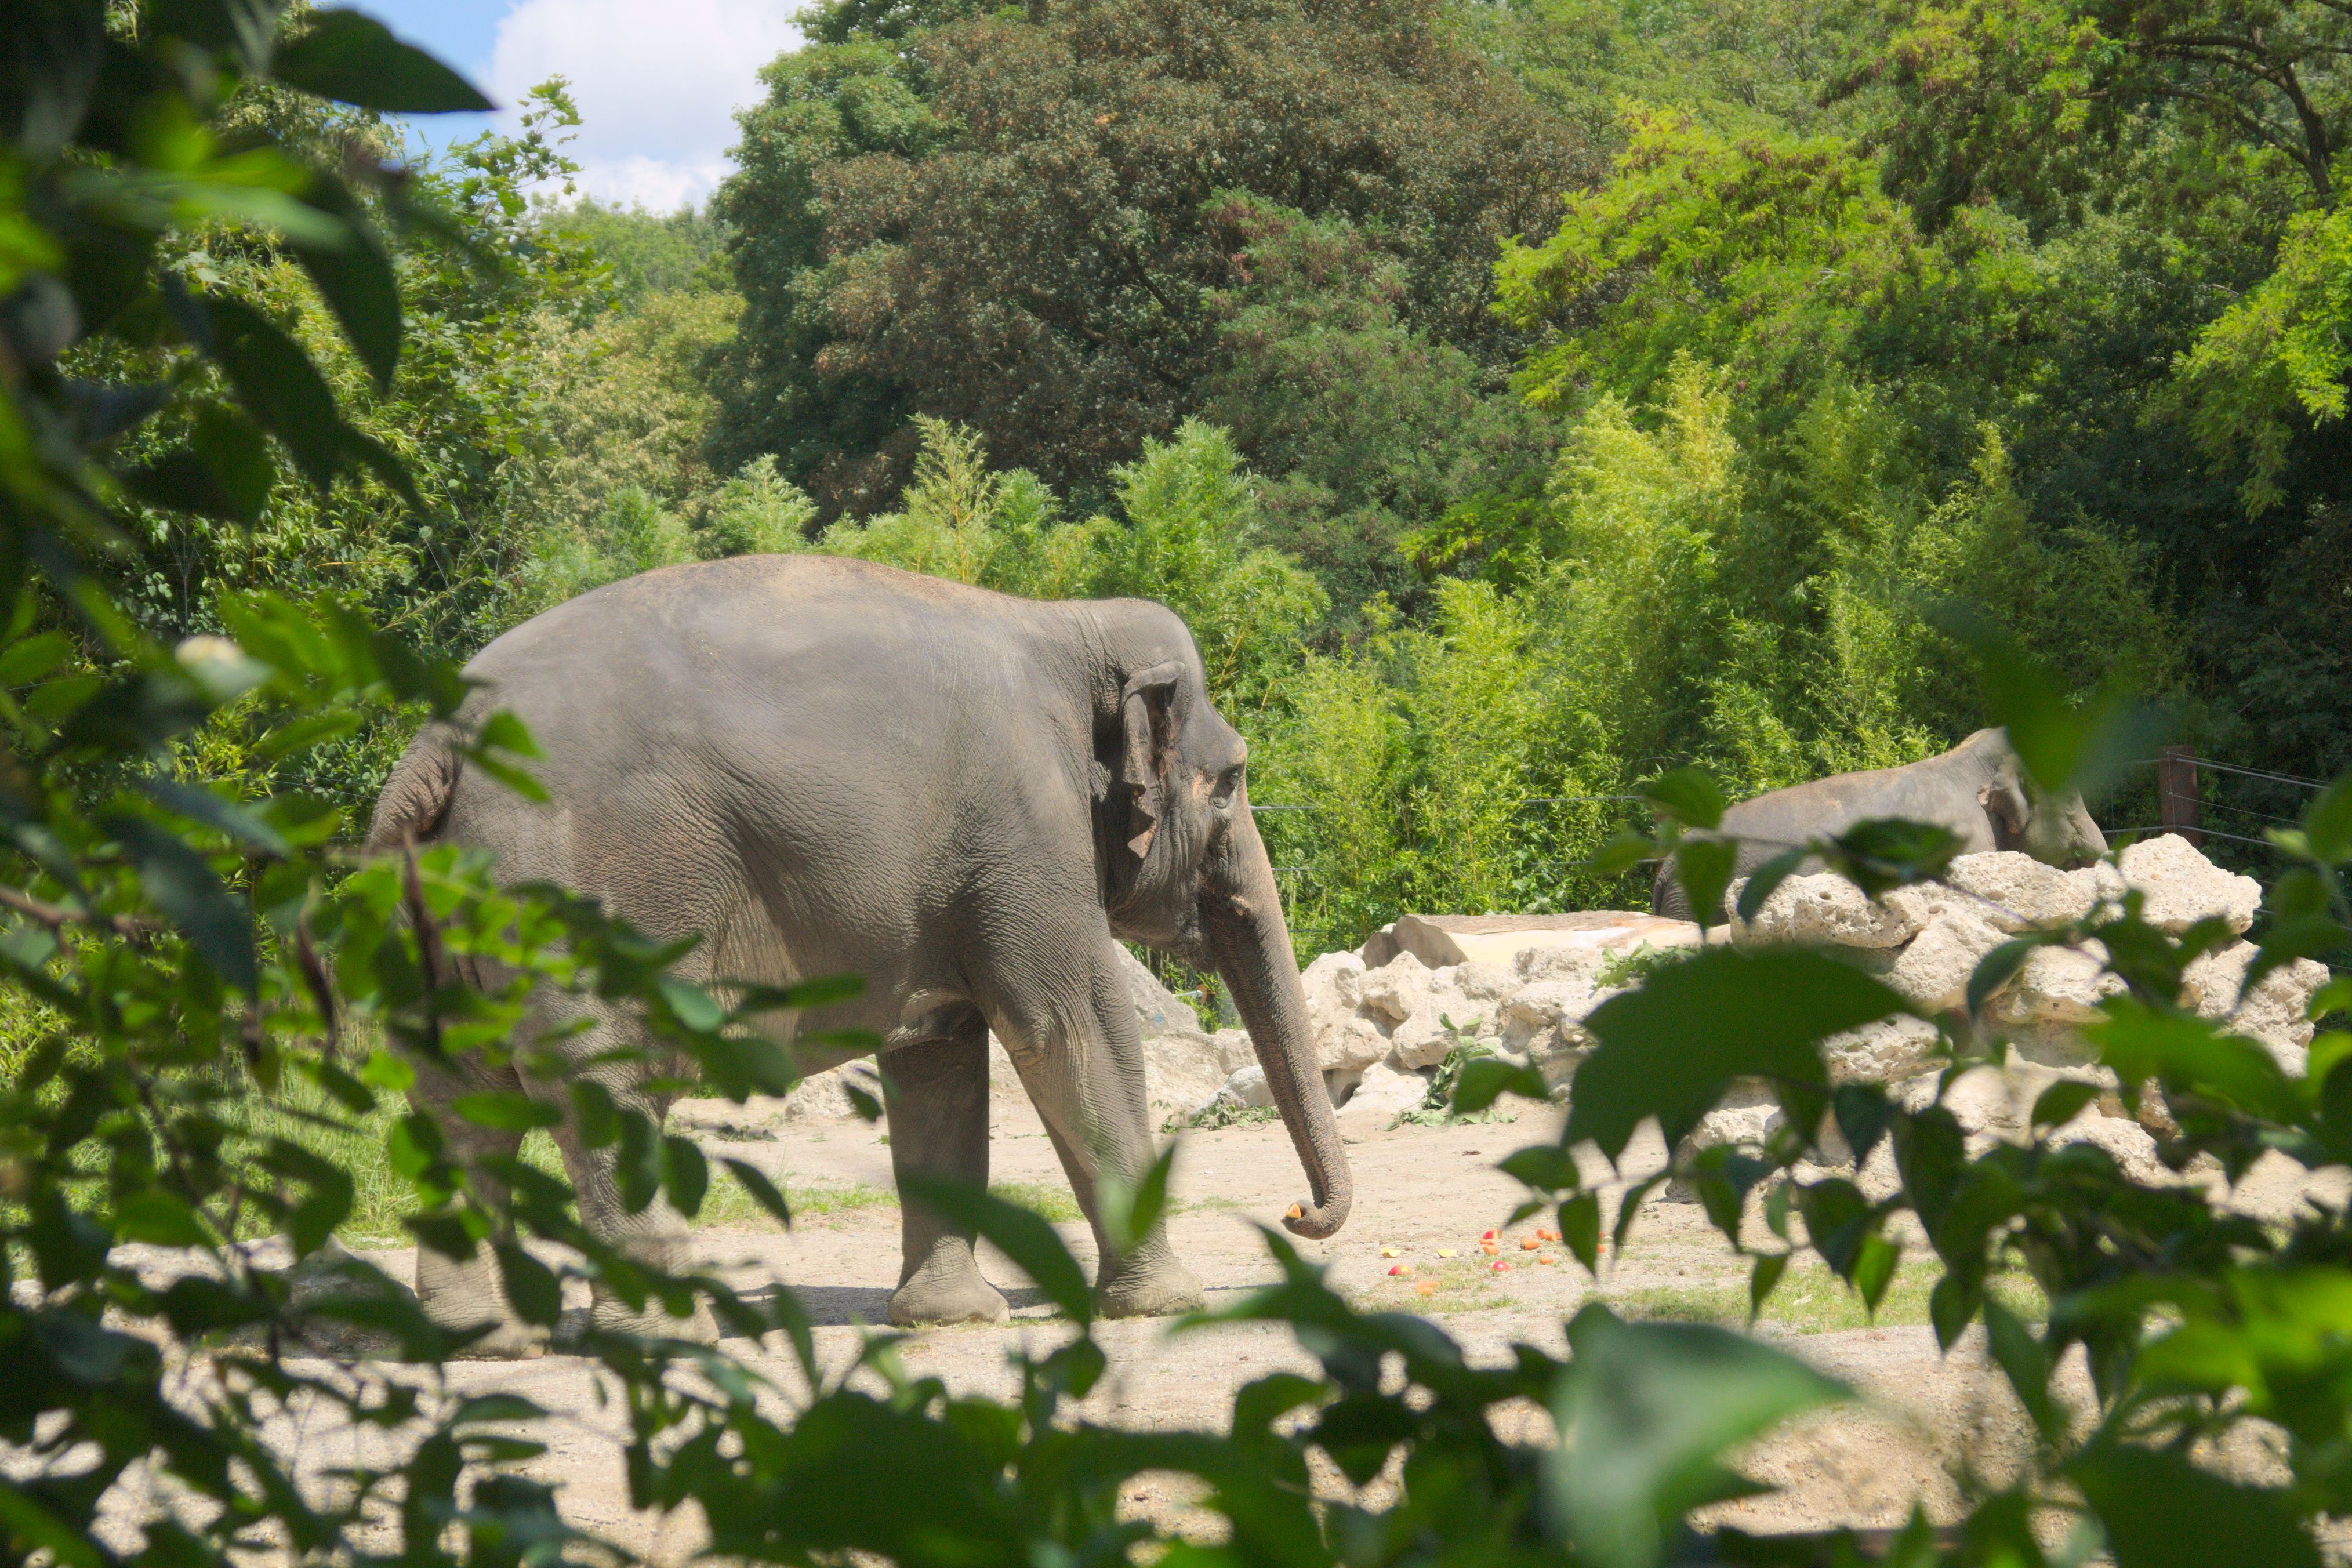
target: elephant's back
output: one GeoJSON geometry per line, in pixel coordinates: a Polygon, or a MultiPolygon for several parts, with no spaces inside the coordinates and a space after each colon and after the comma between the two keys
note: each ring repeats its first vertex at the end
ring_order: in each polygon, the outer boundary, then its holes
{"type": "MultiPolygon", "coordinates": [[[[1066,611],[863,563],[820,557],[740,557],[666,569],[589,592],[508,632],[469,663],[469,718],[508,709],[526,723],[543,755],[534,766],[553,800],[531,808],[469,768],[448,821],[447,836],[498,851],[505,876],[559,880],[604,900],[649,931],[792,930],[889,947],[931,897],[910,868],[943,860],[980,775],[1017,767],[1008,733],[1034,727],[1041,707],[1034,629],[1066,611]]],[[[821,973],[828,954],[794,954],[821,973]]]]}

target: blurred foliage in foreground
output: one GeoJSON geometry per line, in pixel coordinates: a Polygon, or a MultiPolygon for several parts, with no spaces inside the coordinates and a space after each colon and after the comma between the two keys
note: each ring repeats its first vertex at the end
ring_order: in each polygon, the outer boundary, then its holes
{"type": "MultiPolygon", "coordinates": [[[[735,1100],[790,1084],[789,1055],[663,967],[675,957],[553,888],[497,888],[478,858],[451,847],[357,864],[332,850],[339,805],[272,772],[401,703],[447,713],[464,689],[455,672],[348,602],[232,590],[205,601],[218,633],[163,641],[123,610],[121,570],[143,512],[246,528],[281,482],[326,499],[373,485],[420,516],[432,503],[401,454],[346,416],[353,398],[229,275],[191,262],[196,237],[302,269],[370,382],[393,384],[413,344],[383,225],[453,236],[452,266],[505,266],[387,171],[310,163],[245,111],[325,94],[371,110],[478,108],[467,86],[355,12],[296,13],[278,33],[248,5],[155,4],[111,31],[100,5],[57,1],[7,11],[0,277],[8,355],[0,419],[0,688],[1,972],[35,1038],[0,1087],[0,1535],[9,1562],[227,1563],[265,1552],[310,1563],[510,1565],[609,1560],[528,1471],[550,1415],[519,1395],[443,1396],[378,1361],[325,1358],[346,1330],[375,1335],[380,1355],[436,1364],[464,1349],[377,1270],[321,1250],[353,1205],[350,1173],[320,1152],[425,1058],[477,1049],[548,1072],[541,1041],[515,1037],[518,993],[469,988],[449,961],[494,955],[518,980],[633,998],[661,1046],[735,1100]],[[383,1444],[382,1467],[327,1473],[263,1436],[287,1408],[364,1429],[383,1444]],[[310,1279],[234,1244],[259,1215],[310,1279]],[[150,368],[143,383],[92,382],[77,366],[112,354],[150,368]],[[232,736],[236,765],[189,776],[188,746],[232,736]]],[[[1820,1040],[1905,1006],[1870,977],[1811,954],[1709,949],[1601,1008],[1563,1135],[1507,1160],[1591,1268],[1603,1213],[1567,1150],[1586,1138],[1613,1154],[1647,1116],[1678,1135],[1741,1077],[1769,1081],[1790,1116],[1769,1146],[1710,1148],[1679,1166],[1735,1245],[1752,1247],[1759,1303],[1803,1247],[1875,1303],[1905,1259],[1890,1220],[1907,1210],[1928,1237],[1936,1330],[1948,1344],[1977,1324],[2042,1441],[2014,1479],[1971,1478],[1960,1519],[1876,1539],[1694,1534],[1695,1511],[1751,1491],[1724,1457],[1786,1416],[1846,1397],[1832,1381],[1731,1331],[1578,1313],[1563,1357],[1526,1344],[1484,1365],[1423,1319],[1357,1310],[1273,1234],[1280,1282],[1179,1331],[1239,1320],[1288,1323],[1320,1369],[1244,1384],[1223,1431],[1137,1433],[1094,1425],[1075,1408],[1107,1371],[1083,1270],[1042,1217],[995,1196],[950,1187],[919,1194],[975,1225],[1057,1305],[1066,1327],[1020,1352],[1012,1400],[961,1396],[904,1370],[887,1334],[825,1365],[789,1292],[747,1301],[713,1279],[654,1276],[583,1231],[563,1183],[514,1161],[460,1165],[431,1117],[402,1118],[391,1143],[417,1244],[457,1256],[489,1247],[518,1313],[553,1325],[570,1279],[686,1317],[698,1293],[742,1346],[773,1338],[793,1363],[590,1331],[572,1344],[626,1411],[631,1503],[661,1513],[697,1504],[718,1557],[812,1565],[856,1551],[892,1563],[1258,1565],[1666,1562],[2076,1564],[2105,1549],[2121,1568],[2317,1563],[2315,1525],[2352,1510],[2352,1239],[2335,1211],[2268,1230],[2217,1207],[2211,1184],[2140,1185],[2095,1148],[2049,1142],[2097,1086],[2053,1089],[2026,1142],[1969,1153],[1949,1112],[1826,1081],[1820,1040]],[[1221,1540],[1169,1540],[1118,1510],[1128,1482],[1147,1470],[1197,1477],[1221,1540]],[[1874,1203],[1846,1181],[1782,1179],[1829,1125],[1858,1153],[1890,1142],[1902,1185],[1874,1203]],[[1984,1286],[2019,1259],[2051,1303],[2045,1324],[2021,1323],[1984,1286]],[[2269,1437],[2276,1473],[2251,1479],[2210,1468],[2220,1439],[2248,1427],[2269,1437]],[[2067,1410],[2051,1372],[2072,1345],[2087,1349],[2096,1408],[2067,1410]],[[1310,1455],[1358,1485],[1388,1474],[1391,1491],[1318,1496],[1310,1455]],[[1530,1442],[1504,1438],[1504,1404],[1542,1412],[1530,1442]],[[1747,1234],[1743,1198],[1762,1187],[1763,1233],[1747,1234]]],[[[2176,1006],[2181,966],[2230,933],[2149,928],[2130,897],[2073,925],[2024,934],[1987,956],[1971,994],[1986,994],[2040,942],[2082,945],[2126,984],[2087,1034],[2126,1098],[2165,1113],[2168,1162],[2234,1178],[2265,1152],[2321,1169],[2352,1161],[2352,1034],[2322,1033],[2300,1069],[2176,1006]]],[[[2134,744],[2117,709],[2072,710],[2049,672],[1977,636],[1994,709],[2043,789],[2085,785],[2134,744]]],[[[2261,968],[2346,944],[2352,782],[2273,838],[2294,867],[2272,888],[2261,968]]],[[[1712,785],[1677,774],[1650,791],[1670,829],[1613,854],[1671,853],[1701,909],[1725,880],[1712,785]]],[[[693,1142],[623,1115],[602,1129],[629,1151],[629,1201],[700,1211],[713,1174],[693,1142]]],[[[1868,889],[1934,876],[1953,845],[1916,826],[1878,824],[1818,849],[1868,889]]],[[[1139,516],[1228,471],[1199,453],[1130,479],[1139,516]]],[[[1159,1221],[1173,1149],[1136,1191],[1095,1194],[1128,1242],[1159,1221]]],[[[473,761],[529,791],[530,737],[497,720],[472,739],[473,761]]],[[[1462,1068],[1457,1112],[1543,1085],[1476,1060],[1462,1068]]],[[[504,1128],[542,1113],[522,1096],[477,1095],[458,1113],[504,1128]]],[[[1946,1021],[1955,1070],[1994,1051],[1973,1020],[1946,1021]]],[[[756,1170],[726,1173],[782,1221],[788,1205],[756,1170]]],[[[752,994],[761,1009],[811,1005],[824,985],[752,994]]]]}

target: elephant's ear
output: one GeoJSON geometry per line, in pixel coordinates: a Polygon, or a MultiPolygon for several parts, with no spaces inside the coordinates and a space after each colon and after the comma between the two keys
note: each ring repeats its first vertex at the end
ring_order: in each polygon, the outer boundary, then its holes
{"type": "Polygon", "coordinates": [[[1978,798],[1996,829],[1996,844],[2002,848],[2010,847],[2024,840],[2030,824],[2032,813],[2014,763],[2004,763],[1991,780],[1979,789],[1978,798]]]}
{"type": "Polygon", "coordinates": [[[1123,689],[1120,706],[1123,738],[1121,782],[1130,795],[1129,848],[1140,859],[1148,852],[1165,809],[1166,771],[1173,740],[1174,705],[1184,668],[1172,661],[1134,673],[1123,689]]]}

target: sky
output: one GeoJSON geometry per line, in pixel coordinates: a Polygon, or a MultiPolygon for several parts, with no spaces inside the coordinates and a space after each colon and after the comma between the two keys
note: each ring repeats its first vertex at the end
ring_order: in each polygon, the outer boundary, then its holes
{"type": "Polygon", "coordinates": [[[579,187],[601,200],[667,210],[706,198],[728,167],[725,152],[737,137],[732,112],[761,97],[757,69],[800,40],[790,20],[802,0],[360,0],[360,7],[459,70],[502,107],[499,116],[426,116],[416,129],[436,146],[488,126],[513,129],[512,106],[533,86],[555,74],[568,78],[584,121],[567,151],[583,167],[579,187]]]}

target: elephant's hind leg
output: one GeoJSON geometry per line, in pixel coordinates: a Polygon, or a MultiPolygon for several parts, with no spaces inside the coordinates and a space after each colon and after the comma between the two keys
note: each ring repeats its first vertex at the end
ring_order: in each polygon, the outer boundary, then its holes
{"type": "Polygon", "coordinates": [[[984,1187],[990,1174],[986,1025],[977,1013],[971,1013],[950,1037],[890,1050],[880,1064],[894,1089],[888,1112],[893,1165],[901,1190],[903,1257],[900,1281],[889,1302],[889,1321],[898,1325],[1004,1321],[1010,1314],[1005,1298],[981,1275],[973,1252],[974,1234],[910,1194],[906,1178],[914,1173],[954,1179],[984,1187]]]}

